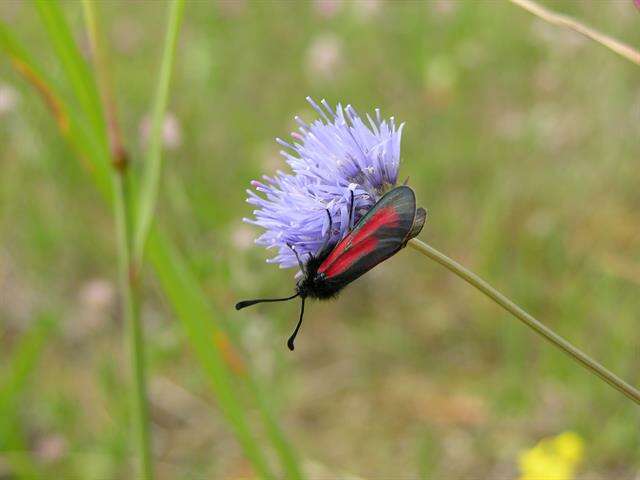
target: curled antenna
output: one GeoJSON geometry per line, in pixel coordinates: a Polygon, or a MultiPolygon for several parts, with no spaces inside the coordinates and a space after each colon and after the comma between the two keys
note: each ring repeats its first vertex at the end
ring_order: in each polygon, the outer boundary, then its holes
{"type": "Polygon", "coordinates": [[[328,229],[324,240],[322,245],[318,251],[318,255],[319,254],[325,251],[331,239],[332,231],[332,227],[333,227],[331,214],[329,210],[330,209],[325,209],[328,219],[328,229]]]}
{"type": "Polygon", "coordinates": [[[294,342],[297,335],[301,326],[303,319],[305,303],[305,298],[303,295],[301,303],[301,308],[299,320],[296,326],[294,331],[287,341],[287,346],[292,352],[294,349],[294,342]]]}

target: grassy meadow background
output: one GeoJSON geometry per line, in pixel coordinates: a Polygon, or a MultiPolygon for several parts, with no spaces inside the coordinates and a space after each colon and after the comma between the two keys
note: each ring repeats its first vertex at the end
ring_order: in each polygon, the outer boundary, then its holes
{"type": "MultiPolygon", "coordinates": [[[[505,1],[238,2],[187,1],[178,49],[165,132],[164,168],[156,222],[182,257],[207,302],[206,317],[196,307],[193,321],[229,326],[241,348],[230,353],[226,338],[202,336],[200,345],[223,353],[236,397],[219,396],[183,322],[176,318],[172,288],[150,267],[145,268],[142,313],[146,336],[154,452],[158,478],[248,478],[254,469],[219,407],[222,397],[235,404],[268,462],[281,471],[255,398],[267,405],[309,478],[518,478],[518,454],[545,437],[572,430],[583,438],[586,453],[578,478],[636,478],[640,471],[640,413],[635,405],[588,373],[444,269],[407,249],[349,287],[337,301],[310,304],[295,354],[284,343],[297,319],[297,304],[272,304],[236,313],[232,305],[242,298],[285,295],[293,289],[293,273],[265,264],[266,252],[252,243],[259,231],[241,222],[252,210],[244,201],[250,180],[286,167],[274,139],[294,129],[293,115],[316,119],[304,96],[351,104],[362,113],[378,108],[406,124],[403,134],[401,177],[408,179],[430,216],[420,237],[472,269],[539,318],[633,384],[640,384],[640,141],[640,69],[584,38],[544,23],[505,1]],[[237,382],[247,364],[260,387],[237,382]]],[[[127,383],[113,216],[40,98],[1,52],[0,56],[0,478],[129,478],[127,383]]],[[[101,1],[99,19],[107,39],[122,130],[135,169],[140,169],[166,23],[166,3],[139,1],[101,1]]],[[[0,18],[67,96],[62,68],[34,6],[29,1],[0,1],[0,18]]],[[[552,2],[554,7],[633,45],[640,46],[640,14],[631,1],[599,2],[552,2]]],[[[68,1],[61,8],[82,53],[89,52],[80,3],[68,1]]]]}

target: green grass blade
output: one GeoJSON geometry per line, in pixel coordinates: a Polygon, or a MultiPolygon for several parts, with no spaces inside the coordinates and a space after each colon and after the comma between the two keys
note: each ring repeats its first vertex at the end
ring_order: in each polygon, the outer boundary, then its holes
{"type": "MultiPolygon", "coordinates": [[[[178,304],[179,299],[184,297],[195,305],[195,311],[206,312],[199,321],[213,323],[207,327],[213,329],[220,318],[216,317],[185,260],[177,255],[172,255],[173,263],[161,265],[154,259],[167,257],[167,250],[175,252],[174,248],[168,239],[152,227],[151,232],[152,240],[147,247],[149,256],[158,276],[163,276],[162,286],[175,311],[182,311],[185,307],[178,304]],[[167,285],[177,284],[182,292],[190,292],[184,296],[172,295],[167,285]]],[[[98,147],[86,130],[79,127],[82,116],[76,109],[70,108],[53,83],[43,75],[52,91],[62,99],[62,103],[69,110],[70,132],[65,137],[72,145],[80,157],[88,160],[87,166],[93,180],[106,199],[111,200],[111,183],[107,151],[98,147]]],[[[244,378],[255,400],[266,427],[266,431],[282,462],[286,478],[302,478],[295,453],[282,433],[272,412],[265,391],[248,371],[244,378]]],[[[34,71],[40,71],[7,28],[0,21],[0,48],[12,56],[18,56],[22,62],[27,62],[34,71]]],[[[214,369],[207,365],[212,362],[210,357],[214,355],[220,358],[220,353],[214,343],[208,343],[205,350],[216,349],[212,352],[204,352],[197,357],[212,380],[212,386],[215,394],[220,398],[225,395],[218,391],[219,385],[212,376],[214,369]]],[[[189,341],[194,351],[201,352],[204,347],[198,344],[198,335],[189,335],[189,341]]],[[[241,442],[246,450],[256,450],[257,446],[245,446],[255,440],[247,433],[241,442]]],[[[230,375],[226,362],[216,363],[228,379],[230,375]]],[[[242,408],[238,407],[241,424],[247,425],[242,408]]],[[[197,331],[197,327],[191,327],[191,331],[197,331]]],[[[255,465],[256,471],[260,471],[259,467],[255,465]]]]}
{"type": "MultiPolygon", "coordinates": [[[[267,435],[280,459],[286,479],[298,480],[304,478],[296,453],[281,429],[272,411],[271,402],[267,391],[262,384],[258,376],[253,373],[250,365],[245,365],[245,373],[241,377],[248,389],[250,395],[255,401],[266,430],[267,435]]],[[[235,345],[241,345],[240,332],[237,321],[227,319],[225,313],[217,310],[213,312],[217,318],[222,318],[221,326],[229,335],[235,345]]],[[[209,304],[208,300],[202,289],[192,290],[192,294],[199,297],[199,302],[209,304]]]]}
{"type": "Polygon", "coordinates": [[[43,24],[62,68],[64,74],[79,104],[79,109],[73,108],[76,128],[80,130],[89,150],[88,154],[92,159],[91,165],[100,173],[98,179],[101,189],[111,193],[109,151],[106,126],[99,96],[94,78],[73,37],[57,0],[36,0],[35,3],[43,24]]]}
{"type": "Polygon", "coordinates": [[[164,117],[168,101],[171,77],[180,26],[184,9],[184,0],[173,0],[170,6],[169,15],[169,21],[156,93],[152,113],[151,128],[145,166],[141,181],[140,190],[137,204],[138,209],[135,221],[133,244],[133,253],[134,261],[137,265],[141,265],[145,245],[152,222],[158,194],[161,174],[162,132],[164,117]]]}
{"type": "Polygon", "coordinates": [[[0,384],[0,451],[6,449],[5,440],[11,427],[11,423],[14,417],[13,413],[19,396],[22,392],[29,376],[34,369],[42,351],[53,329],[55,323],[51,317],[43,316],[32,329],[23,336],[12,355],[12,361],[0,384]]]}
{"type": "Polygon", "coordinates": [[[304,478],[299,463],[297,455],[285,436],[277,422],[276,417],[273,415],[269,400],[264,389],[260,383],[251,373],[246,373],[245,379],[250,392],[257,404],[259,412],[262,417],[265,424],[266,432],[280,458],[286,479],[299,480],[304,478]]]}
{"type": "Polygon", "coordinates": [[[152,480],[154,476],[146,376],[144,330],[141,320],[139,307],[141,299],[140,276],[136,274],[131,261],[131,223],[129,217],[131,198],[127,180],[130,170],[120,136],[115,102],[111,86],[111,80],[107,51],[98,19],[97,6],[92,0],[82,0],[86,26],[92,53],[92,62],[107,126],[110,149],[110,162],[114,187],[114,221],[118,248],[119,280],[122,297],[122,311],[126,326],[125,335],[129,357],[130,381],[128,390],[130,401],[132,443],[135,450],[137,475],[148,480],[152,480]]]}
{"type": "Polygon", "coordinates": [[[10,470],[12,476],[8,477],[24,480],[39,480],[45,477],[39,466],[38,460],[29,448],[29,444],[25,436],[24,429],[17,422],[13,422],[13,428],[7,432],[7,443],[9,447],[6,451],[2,451],[0,456],[4,459],[10,470]]]}
{"type": "Polygon", "coordinates": [[[230,375],[224,359],[214,342],[217,332],[212,320],[214,316],[209,306],[199,294],[199,286],[190,271],[185,268],[185,263],[174,248],[162,236],[152,233],[149,239],[149,259],[154,266],[163,288],[184,328],[199,359],[214,386],[220,407],[227,417],[233,427],[234,431],[246,454],[262,478],[275,478],[268,465],[255,439],[250,432],[243,413],[240,402],[233,389],[230,375]]]}
{"type": "Polygon", "coordinates": [[[132,429],[135,446],[137,450],[138,464],[137,471],[140,476],[148,480],[152,480],[154,476],[148,400],[144,349],[144,335],[140,312],[140,299],[139,277],[133,278],[131,264],[130,239],[129,202],[130,197],[123,172],[116,172],[114,176],[114,202],[115,222],[117,234],[120,286],[123,293],[123,311],[126,324],[126,337],[131,371],[130,404],[132,415],[132,429]]]}
{"type": "Polygon", "coordinates": [[[73,37],[57,1],[53,0],[36,0],[35,4],[53,47],[63,67],[63,71],[79,101],[81,107],[91,125],[93,131],[97,134],[101,144],[106,147],[107,141],[105,123],[101,105],[94,79],[86,62],[82,56],[73,37]]]}
{"type": "Polygon", "coordinates": [[[23,76],[40,94],[56,120],[60,131],[84,164],[101,193],[107,198],[111,198],[111,189],[107,152],[99,143],[94,133],[87,124],[78,110],[66,99],[57,85],[33,60],[4,23],[0,22],[0,49],[10,58],[15,70],[23,76]]]}

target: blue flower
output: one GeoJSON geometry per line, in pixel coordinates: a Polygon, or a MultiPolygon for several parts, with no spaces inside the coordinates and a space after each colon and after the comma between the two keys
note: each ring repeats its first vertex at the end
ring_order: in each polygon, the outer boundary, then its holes
{"type": "Polygon", "coordinates": [[[297,260],[289,245],[293,246],[305,262],[308,254],[315,254],[325,239],[329,225],[328,210],[332,220],[331,240],[336,242],[345,236],[350,227],[348,223],[351,192],[354,196],[354,222],[364,215],[387,190],[396,185],[400,160],[400,146],[403,123],[397,129],[393,117],[387,120],[381,118],[379,109],[375,109],[375,119],[366,114],[366,123],[350,105],[343,108],[339,103],[334,110],[324,99],[319,106],[308,96],[308,101],[321,117],[309,125],[296,116],[299,131],[292,133],[292,143],[276,139],[286,150],[281,151],[293,173],[277,172],[274,177],[263,176],[263,181],[250,182],[256,191],[248,190],[248,203],[256,206],[255,218],[243,220],[264,228],[265,232],[256,239],[256,243],[265,247],[278,249],[278,255],[266,261],[280,264],[281,268],[297,266],[297,260]]]}

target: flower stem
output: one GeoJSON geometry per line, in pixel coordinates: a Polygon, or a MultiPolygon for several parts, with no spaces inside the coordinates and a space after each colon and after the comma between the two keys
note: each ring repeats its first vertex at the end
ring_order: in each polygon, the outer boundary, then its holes
{"type": "Polygon", "coordinates": [[[137,449],[137,467],[138,477],[147,480],[153,480],[153,465],[151,451],[151,439],[149,429],[149,417],[148,398],[146,388],[146,375],[143,332],[140,314],[140,298],[139,277],[137,271],[132,263],[131,250],[131,224],[128,213],[131,197],[128,191],[126,179],[124,173],[114,174],[114,206],[118,243],[119,270],[120,284],[122,291],[127,347],[131,372],[130,404],[132,411],[132,431],[134,443],[137,449]]]}
{"type": "Polygon", "coordinates": [[[137,213],[132,245],[133,261],[139,267],[142,263],[145,246],[153,220],[160,185],[162,165],[162,132],[164,119],[169,97],[172,73],[175,61],[179,35],[185,4],[185,0],[173,0],[168,7],[168,22],[160,70],[157,82],[157,88],[153,102],[150,133],[146,158],[139,189],[136,208],[137,213]]]}
{"type": "Polygon", "coordinates": [[[536,319],[502,294],[477,275],[429,245],[415,238],[409,241],[409,245],[419,252],[443,266],[479,290],[548,341],[563,351],[587,369],[636,403],[640,405],[640,391],[615,375],[610,371],[536,319]]]}
{"type": "Polygon", "coordinates": [[[570,29],[600,44],[637,65],[640,65],[640,53],[629,45],[589,27],[569,16],[557,13],[542,6],[532,0],[508,0],[513,4],[518,6],[549,23],[570,29]]]}
{"type": "Polygon", "coordinates": [[[112,167],[113,203],[118,250],[119,283],[123,298],[123,315],[126,326],[126,338],[131,374],[130,402],[132,419],[132,430],[137,453],[137,478],[153,479],[153,468],[149,427],[149,414],[146,379],[143,330],[140,315],[140,290],[138,270],[132,256],[132,222],[130,216],[132,208],[132,196],[128,187],[128,160],[118,123],[115,98],[114,99],[109,72],[108,59],[95,9],[96,1],[84,0],[83,5],[86,25],[91,48],[97,84],[105,117],[109,144],[109,153],[112,167]]]}

